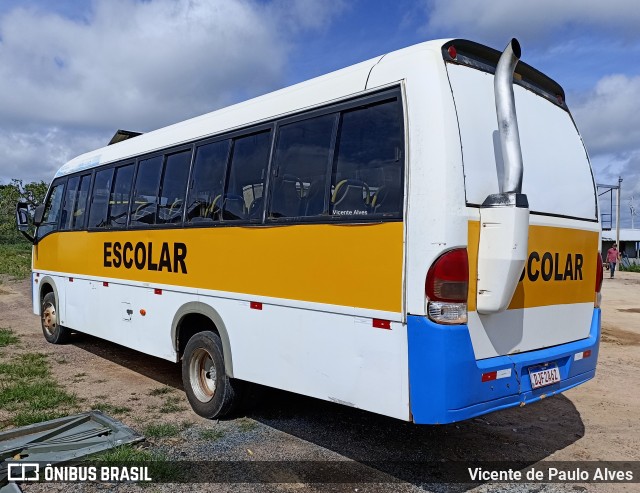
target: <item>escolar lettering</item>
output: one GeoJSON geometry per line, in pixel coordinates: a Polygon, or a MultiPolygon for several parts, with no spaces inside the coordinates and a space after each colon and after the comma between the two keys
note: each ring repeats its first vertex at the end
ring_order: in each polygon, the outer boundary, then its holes
{"type": "Polygon", "coordinates": [[[558,253],[544,252],[541,257],[540,252],[532,251],[529,256],[524,269],[520,278],[520,282],[527,276],[530,281],[535,282],[540,278],[544,281],[557,280],[555,281],[578,280],[583,280],[583,275],[582,271],[583,263],[583,255],[579,253],[569,253],[565,256],[558,253]]]}
{"type": "Polygon", "coordinates": [[[123,244],[119,242],[104,242],[104,267],[112,267],[119,268],[123,266],[127,269],[134,267],[140,270],[163,271],[187,274],[186,262],[187,248],[184,243],[173,243],[171,249],[169,243],[163,242],[159,250],[159,254],[154,254],[153,243],[151,242],[146,243],[140,242],[135,243],[127,242],[123,244]]]}

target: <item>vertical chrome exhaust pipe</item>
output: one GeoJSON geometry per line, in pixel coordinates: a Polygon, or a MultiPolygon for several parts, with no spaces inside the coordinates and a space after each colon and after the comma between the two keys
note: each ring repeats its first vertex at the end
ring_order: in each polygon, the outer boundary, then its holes
{"type": "Polygon", "coordinates": [[[480,221],[481,225],[478,255],[477,288],[477,310],[479,314],[488,315],[499,313],[507,309],[512,299],[528,255],[529,208],[526,195],[522,194],[523,166],[513,87],[513,74],[521,54],[520,44],[514,37],[506,47],[500,58],[495,71],[494,88],[496,111],[504,168],[503,180],[499,185],[499,193],[489,195],[482,204],[480,210],[480,221]]]}
{"type": "Polygon", "coordinates": [[[504,176],[500,188],[500,193],[521,193],[523,170],[523,165],[513,88],[513,73],[522,53],[518,40],[513,38],[502,53],[496,68],[494,80],[494,88],[497,119],[504,165],[504,176]]]}

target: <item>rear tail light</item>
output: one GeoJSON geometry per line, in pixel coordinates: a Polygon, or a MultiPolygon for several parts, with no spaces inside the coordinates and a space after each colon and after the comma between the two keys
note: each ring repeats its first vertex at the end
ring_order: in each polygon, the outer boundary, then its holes
{"type": "Polygon", "coordinates": [[[596,280],[595,291],[596,293],[600,293],[603,281],[603,262],[600,253],[598,253],[597,257],[597,261],[596,280]]]}
{"type": "Polygon", "coordinates": [[[596,281],[595,286],[595,300],[594,304],[596,308],[600,308],[601,297],[601,293],[600,293],[603,281],[603,263],[602,258],[600,252],[598,252],[597,259],[596,281]]]}
{"type": "Polygon", "coordinates": [[[425,286],[425,293],[428,301],[427,312],[430,319],[437,323],[444,324],[456,324],[467,323],[467,304],[469,272],[467,250],[463,247],[445,253],[437,259],[428,271],[425,286]]]}

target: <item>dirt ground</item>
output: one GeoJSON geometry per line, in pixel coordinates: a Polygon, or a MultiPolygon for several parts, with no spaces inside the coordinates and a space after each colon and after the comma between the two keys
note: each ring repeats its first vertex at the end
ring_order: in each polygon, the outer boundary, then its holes
{"type": "MultiPolygon", "coordinates": [[[[81,399],[80,410],[99,407],[141,433],[148,424],[177,423],[184,430],[174,437],[149,439],[146,446],[161,451],[171,458],[209,460],[314,460],[394,461],[517,460],[532,464],[541,461],[623,460],[640,461],[640,395],[637,376],[640,372],[640,274],[619,272],[614,279],[605,278],[603,289],[603,335],[596,378],[584,385],[530,406],[502,411],[464,422],[438,427],[418,426],[331,403],[273,390],[267,391],[259,405],[245,417],[221,422],[202,419],[192,412],[182,391],[179,365],[143,355],[111,343],[82,335],[73,338],[70,344],[59,346],[47,344],[42,335],[38,318],[31,313],[30,282],[4,279],[0,287],[0,327],[10,328],[22,338],[14,352],[42,352],[47,354],[55,378],[81,399]]],[[[286,491],[302,489],[314,491],[446,491],[444,485],[425,485],[404,477],[402,471],[381,469],[397,482],[387,487],[381,484],[341,485],[302,484],[298,483],[261,485],[251,484],[180,486],[182,491],[252,491],[260,486],[261,491],[286,491]]],[[[639,485],[603,484],[503,485],[487,483],[474,487],[479,491],[633,491],[639,485]]],[[[63,485],[25,485],[25,491],[106,491],[111,485],[76,485],[72,487],[63,485]]],[[[176,490],[159,485],[142,491],[176,490]]],[[[119,486],[120,491],[138,490],[135,485],[119,486]]],[[[0,412],[0,429],[10,416],[0,412]]],[[[473,487],[457,485],[456,490],[467,490],[473,487]]]]}

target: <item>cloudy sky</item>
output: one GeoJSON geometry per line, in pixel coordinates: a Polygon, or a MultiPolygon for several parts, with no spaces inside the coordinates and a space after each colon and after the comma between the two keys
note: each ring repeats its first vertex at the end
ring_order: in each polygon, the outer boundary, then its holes
{"type": "MultiPolygon", "coordinates": [[[[560,82],[587,146],[598,183],[616,184],[619,175],[623,177],[622,225],[630,226],[629,201],[633,195],[640,210],[640,9],[636,0],[389,0],[0,0],[0,184],[13,178],[48,181],[65,161],[83,152],[105,145],[118,128],[147,131],[429,39],[462,36],[502,50],[511,37],[517,37],[523,46],[523,60],[560,82]]],[[[640,215],[634,222],[640,228],[640,215]]]]}

